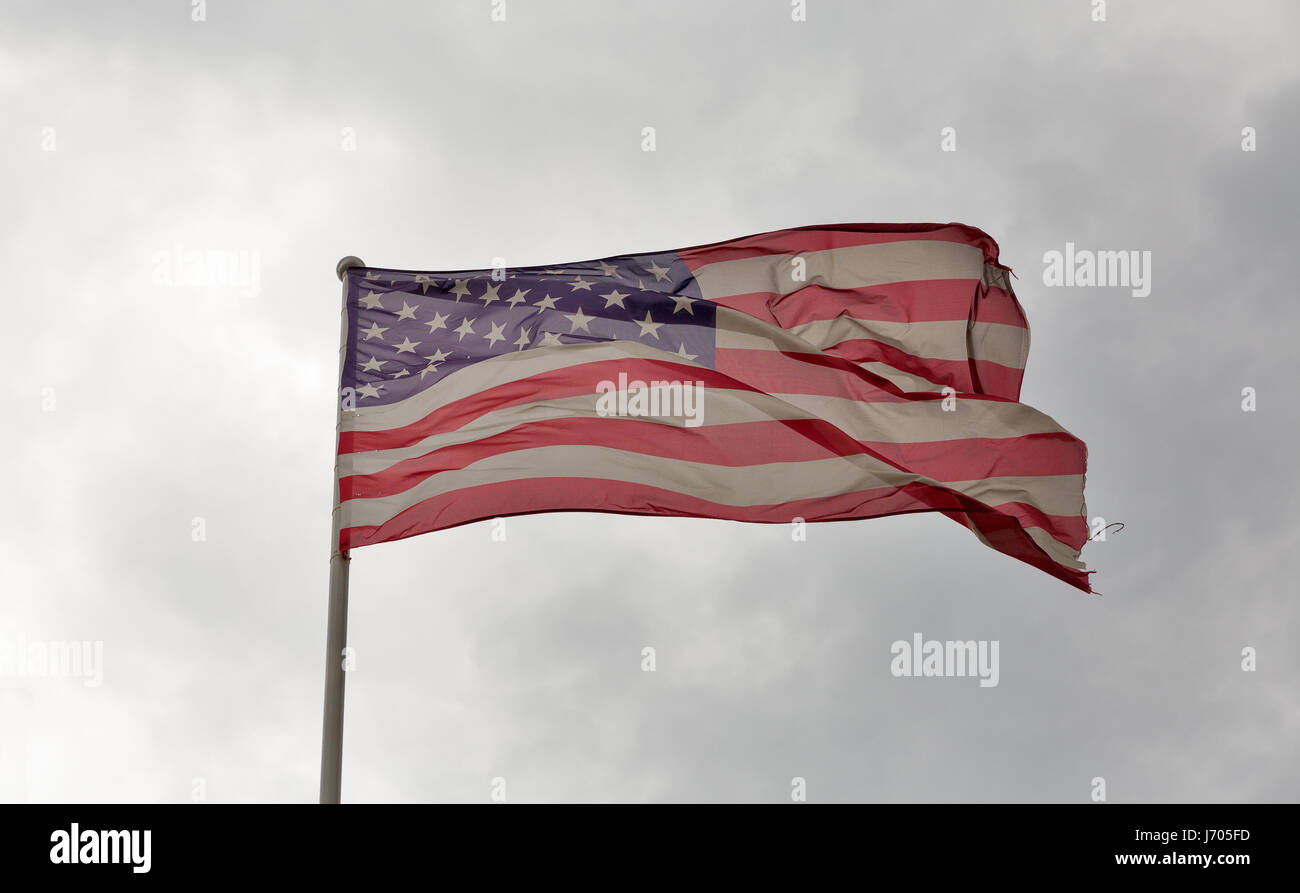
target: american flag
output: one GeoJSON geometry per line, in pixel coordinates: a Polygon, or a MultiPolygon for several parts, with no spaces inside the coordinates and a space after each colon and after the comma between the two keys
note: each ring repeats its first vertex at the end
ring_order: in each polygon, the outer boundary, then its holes
{"type": "Polygon", "coordinates": [[[1030,332],[992,237],[961,224],[847,224],[788,229],[698,247],[541,267],[432,273],[356,266],[346,273],[342,392],[337,461],[339,549],[357,548],[494,517],[546,511],[596,511],[781,523],[856,519],[919,511],[938,511],[970,528],[985,544],[1091,592],[1079,553],[1088,535],[1083,497],[1086,447],[1049,417],[1018,402],[1030,332]],[[613,417],[599,411],[601,382],[701,382],[703,423],[692,427],[679,413],[613,417]]]}

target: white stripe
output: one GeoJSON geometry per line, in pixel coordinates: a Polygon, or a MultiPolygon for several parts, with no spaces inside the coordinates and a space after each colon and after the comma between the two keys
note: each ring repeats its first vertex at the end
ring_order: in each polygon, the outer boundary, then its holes
{"type": "Polygon", "coordinates": [[[1046,530],[1040,527],[1034,526],[1025,529],[1028,534],[1048,555],[1052,560],[1064,566],[1080,570],[1086,570],[1086,564],[1079,560],[1080,553],[1056,539],[1046,530]]]}
{"type": "Polygon", "coordinates": [[[936,393],[941,392],[945,386],[928,380],[912,373],[904,372],[882,362],[873,361],[854,364],[866,371],[879,376],[892,383],[905,393],[936,393]]]}
{"type": "MultiPolygon", "coordinates": [[[[398,428],[416,422],[440,407],[488,389],[543,373],[585,363],[634,358],[665,360],[690,366],[700,366],[668,351],[634,342],[614,341],[531,349],[498,356],[473,364],[396,403],[368,407],[362,400],[356,411],[344,414],[342,428],[346,431],[377,431],[398,428]]],[[[597,382],[592,380],[593,393],[597,382]]]]}
{"type": "MultiPolygon", "coordinates": [[[[820,419],[831,424],[854,440],[891,443],[958,440],[970,437],[1010,438],[1032,433],[1053,433],[1063,431],[1051,418],[1021,404],[991,401],[958,401],[954,412],[944,411],[940,400],[894,403],[865,403],[847,398],[800,395],[770,395],[755,392],[704,387],[702,425],[707,427],[769,420],[820,419]]],[[[344,454],[339,457],[341,476],[377,473],[397,463],[444,447],[492,437],[523,423],[568,418],[599,418],[596,392],[584,395],[543,400],[496,409],[472,420],[454,430],[436,433],[406,447],[344,454]]],[[[672,416],[645,417],[648,423],[684,426],[686,419],[672,416]]]]}
{"type": "Polygon", "coordinates": [[[448,470],[425,478],[403,492],[383,497],[349,499],[342,504],[343,526],[376,526],[427,499],[461,489],[499,482],[557,477],[614,480],[660,488],[725,505],[738,506],[773,505],[799,500],[828,497],[857,491],[917,483],[957,490],[991,506],[1027,499],[1027,485],[1042,490],[1034,504],[1047,514],[1060,514],[1052,509],[1070,503],[1082,489],[1081,475],[993,478],[958,484],[941,484],[924,476],[900,470],[867,455],[737,466],[726,466],[588,445],[558,445],[523,449],[482,458],[461,469],[448,470]]]}
{"type": "MultiPolygon", "coordinates": [[[[677,354],[638,342],[616,341],[531,349],[490,358],[463,369],[396,403],[367,406],[363,397],[356,411],[343,413],[342,431],[378,431],[402,427],[417,421],[440,407],[487,389],[578,364],[632,358],[655,359],[696,366],[677,354]]],[[[818,347],[798,335],[736,311],[719,307],[717,322],[717,343],[720,348],[733,347],[774,350],[796,353],[820,353],[818,347]]],[[[893,381],[895,375],[915,391],[915,377],[899,369],[892,374],[881,376],[893,381]]],[[[895,330],[887,337],[900,347],[907,342],[905,333],[895,330]]],[[[965,332],[965,323],[915,324],[916,325],[956,325],[954,332],[965,332]]],[[[876,365],[875,370],[888,370],[893,368],[884,363],[876,365]]],[[[1021,333],[1025,331],[1015,327],[1000,326],[1021,333]]],[[[950,356],[956,353],[956,347],[945,352],[950,356]]],[[[932,384],[930,390],[940,390],[939,386],[932,384]]]]}
{"type": "Polygon", "coordinates": [[[711,300],[734,295],[758,293],[790,294],[811,284],[843,290],[896,282],[954,279],[982,280],[985,276],[985,260],[982,250],[973,246],[938,240],[915,240],[843,247],[795,254],[772,254],[705,264],[693,273],[704,298],[711,300]],[[795,279],[795,257],[804,261],[803,278],[795,279]]]}
{"type": "Polygon", "coordinates": [[[1012,368],[1023,368],[1028,334],[1026,328],[1004,324],[981,322],[969,323],[965,320],[916,322],[899,322],[861,319],[848,316],[840,316],[833,319],[815,321],[792,327],[789,331],[823,351],[846,341],[867,339],[882,342],[921,358],[962,361],[971,358],[970,345],[978,346],[973,358],[995,362],[1012,368]]]}

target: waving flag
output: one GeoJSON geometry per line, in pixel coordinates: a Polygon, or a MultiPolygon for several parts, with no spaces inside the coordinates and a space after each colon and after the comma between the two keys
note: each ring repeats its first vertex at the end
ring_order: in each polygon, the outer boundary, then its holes
{"type": "Polygon", "coordinates": [[[1088,573],[1077,558],[1087,535],[1083,490],[1087,448],[1047,416],[1018,402],[1029,342],[1027,323],[991,237],[962,224],[848,225],[795,228],[692,248],[540,267],[431,273],[363,267],[347,271],[342,383],[345,404],[338,441],[339,548],[351,549],[508,514],[573,510],[715,518],[774,523],[855,519],[936,510],[968,527],[987,544],[1089,592],[1088,573]]]}

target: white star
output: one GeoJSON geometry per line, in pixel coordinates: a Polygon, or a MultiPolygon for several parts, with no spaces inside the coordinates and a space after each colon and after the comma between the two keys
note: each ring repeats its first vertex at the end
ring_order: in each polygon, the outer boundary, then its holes
{"type": "Polygon", "coordinates": [[[694,299],[686,296],[678,295],[672,295],[672,300],[676,303],[673,312],[674,315],[681,310],[685,309],[687,313],[693,316],[692,304],[694,303],[694,299]]]}
{"type": "Polygon", "coordinates": [[[571,290],[575,291],[578,290],[590,290],[593,283],[585,281],[579,275],[571,285],[571,290]]]}
{"type": "Polygon", "coordinates": [[[477,299],[484,301],[486,306],[495,301],[501,300],[499,294],[500,284],[490,285],[485,286],[486,290],[484,294],[477,299]]]}
{"type": "Polygon", "coordinates": [[[406,376],[408,376],[410,373],[409,369],[403,368],[389,377],[394,379],[406,376]]]}
{"type": "Polygon", "coordinates": [[[414,348],[421,342],[412,342],[408,337],[404,339],[402,344],[397,346],[397,351],[399,354],[403,352],[410,352],[414,353],[414,348]]]}
{"type": "Polygon", "coordinates": [[[488,334],[484,336],[489,342],[490,347],[495,347],[495,342],[499,340],[504,340],[504,323],[500,324],[490,323],[491,330],[488,334]]]}
{"type": "Polygon", "coordinates": [[[698,355],[691,355],[686,352],[684,342],[679,348],[676,354],[689,361],[692,361],[696,359],[698,355]]]}
{"type": "Polygon", "coordinates": [[[432,372],[436,374],[437,370],[436,364],[430,363],[425,369],[421,370],[420,375],[422,381],[425,375],[432,372]]]}
{"type": "Polygon", "coordinates": [[[379,327],[376,323],[372,323],[372,326],[368,329],[362,330],[366,336],[365,340],[370,340],[371,338],[378,337],[381,341],[384,332],[388,331],[388,327],[379,327]]]}
{"type": "Polygon", "coordinates": [[[455,284],[449,293],[456,295],[456,302],[459,302],[460,298],[469,294],[470,290],[468,286],[469,279],[455,280],[455,284]]]}
{"type": "Polygon", "coordinates": [[[563,274],[563,270],[550,268],[542,270],[542,274],[553,275],[559,275],[563,274]]]}
{"type": "Polygon", "coordinates": [[[551,346],[562,346],[559,340],[559,334],[552,332],[542,333],[542,341],[540,346],[544,347],[551,346]]]}
{"type": "Polygon", "coordinates": [[[446,327],[447,314],[440,314],[435,311],[435,315],[433,320],[424,324],[429,327],[429,333],[431,334],[438,329],[441,328],[445,329],[446,327]]]}
{"type": "Polygon", "coordinates": [[[571,333],[581,329],[586,332],[590,333],[589,324],[594,317],[585,315],[580,307],[576,314],[564,314],[571,322],[571,333]]]}
{"type": "Polygon", "coordinates": [[[668,281],[669,279],[668,275],[669,269],[661,267],[654,263],[652,263],[649,270],[655,275],[656,281],[668,281]]]}
{"type": "Polygon", "coordinates": [[[364,275],[367,280],[375,280],[379,278],[378,272],[372,271],[367,271],[364,275]]]}
{"type": "Polygon", "coordinates": [[[397,320],[406,319],[415,319],[415,308],[411,307],[403,300],[403,305],[397,316],[397,320]]]}
{"type": "Polygon", "coordinates": [[[477,320],[466,317],[455,331],[458,335],[458,341],[461,341],[466,334],[473,334],[472,324],[477,320]]]}
{"type": "Polygon", "coordinates": [[[381,296],[372,289],[369,293],[360,299],[360,305],[368,309],[384,309],[380,301],[381,296]]]}
{"type": "Polygon", "coordinates": [[[512,309],[519,303],[523,303],[526,295],[531,289],[526,290],[522,289],[517,289],[516,293],[508,300],[508,302],[512,309]]]}
{"type": "Polygon", "coordinates": [[[363,397],[377,398],[381,396],[379,390],[385,386],[381,383],[379,384],[369,384],[363,385],[357,388],[358,394],[363,397]]]}
{"type": "Polygon", "coordinates": [[[623,309],[627,309],[623,302],[629,295],[620,292],[616,289],[609,294],[601,296],[606,300],[605,307],[607,309],[612,306],[616,305],[623,309]]]}
{"type": "Polygon", "coordinates": [[[649,334],[658,339],[657,329],[665,324],[653,322],[649,310],[647,310],[645,320],[633,320],[640,327],[639,337],[649,334]]]}
{"type": "Polygon", "coordinates": [[[534,305],[543,309],[556,309],[556,302],[558,299],[552,297],[548,294],[541,300],[534,305]]]}
{"type": "Polygon", "coordinates": [[[450,355],[436,348],[434,355],[425,357],[424,358],[432,364],[437,364],[442,362],[450,355]]]}
{"type": "Polygon", "coordinates": [[[602,261],[598,261],[597,264],[601,269],[605,276],[612,276],[616,274],[617,270],[615,265],[602,261]]]}
{"type": "Polygon", "coordinates": [[[529,329],[521,327],[519,337],[513,344],[518,346],[519,350],[521,350],[529,344],[529,329]]]}
{"type": "Polygon", "coordinates": [[[361,366],[362,371],[380,371],[382,366],[389,361],[378,361],[373,355],[366,363],[361,366]]]}

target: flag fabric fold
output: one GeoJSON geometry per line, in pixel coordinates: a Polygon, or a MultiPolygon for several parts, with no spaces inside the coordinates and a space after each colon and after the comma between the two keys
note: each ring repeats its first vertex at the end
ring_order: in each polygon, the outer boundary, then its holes
{"type": "Polygon", "coordinates": [[[992,238],[961,224],[847,224],[782,230],[698,247],[541,267],[425,272],[364,267],[346,272],[341,416],[337,462],[341,549],[355,548],[498,516],[547,511],[597,511],[780,523],[857,519],[917,511],[939,511],[969,528],[987,545],[1091,592],[1079,553],[1088,536],[1083,491],[1087,448],[1051,418],[1019,402],[1030,331],[992,238]]]}

